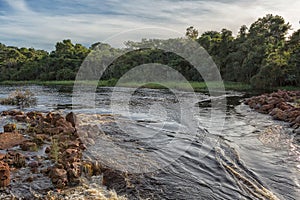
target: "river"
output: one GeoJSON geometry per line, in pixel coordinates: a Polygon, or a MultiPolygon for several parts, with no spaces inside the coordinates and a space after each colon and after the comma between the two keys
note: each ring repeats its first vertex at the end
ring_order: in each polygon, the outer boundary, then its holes
{"type": "MultiPolygon", "coordinates": [[[[113,126],[97,125],[109,138],[97,138],[94,145],[86,152],[86,156],[100,160],[109,166],[133,174],[135,178],[131,181],[134,186],[125,188],[116,187],[117,193],[126,194],[131,199],[272,199],[300,199],[300,171],[299,166],[300,158],[299,149],[293,139],[293,135],[287,124],[273,120],[267,115],[260,114],[250,109],[242,103],[245,93],[228,91],[225,95],[218,97],[228,99],[226,109],[220,109],[219,114],[224,116],[224,125],[219,117],[211,118],[212,109],[219,109],[210,105],[210,96],[202,93],[192,94],[188,92],[179,92],[180,98],[189,103],[189,107],[182,110],[177,96],[167,90],[159,90],[140,88],[131,95],[129,105],[124,105],[123,98],[128,92],[128,88],[97,88],[94,99],[95,105],[90,107],[83,102],[72,105],[72,88],[60,86],[51,87],[39,86],[24,86],[22,90],[29,89],[37,95],[38,102],[36,106],[25,110],[36,110],[46,112],[59,110],[66,113],[73,109],[76,114],[112,114],[117,123],[113,126]],[[189,127],[181,122],[182,113],[192,111],[197,111],[191,122],[195,127],[189,127]],[[265,135],[266,131],[273,127],[277,128],[281,132],[275,136],[265,135]],[[111,105],[112,93],[118,98],[114,100],[116,106],[112,109],[111,105]],[[197,102],[189,100],[196,98],[197,102]]],[[[0,86],[0,98],[6,97],[10,92],[21,87],[9,86],[0,86]]],[[[8,106],[0,106],[0,111],[15,108],[8,106]]],[[[1,118],[1,126],[6,122],[1,118]]]]}

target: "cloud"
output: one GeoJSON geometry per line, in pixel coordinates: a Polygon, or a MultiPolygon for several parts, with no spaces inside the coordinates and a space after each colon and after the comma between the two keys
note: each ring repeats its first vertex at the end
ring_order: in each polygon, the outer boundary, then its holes
{"type": "Polygon", "coordinates": [[[5,0],[6,3],[14,10],[18,12],[29,12],[30,10],[27,6],[26,2],[23,0],[15,0],[13,1],[9,0],[5,0]]]}
{"type": "Polygon", "coordinates": [[[147,37],[156,37],[160,38],[173,37],[180,37],[184,36],[185,29],[191,25],[195,26],[201,32],[209,30],[220,30],[223,28],[231,29],[236,34],[240,26],[244,24],[249,25],[255,21],[258,17],[262,17],[269,13],[276,14],[283,16],[287,21],[291,22],[295,29],[299,28],[298,20],[299,22],[298,11],[300,7],[300,2],[288,0],[283,2],[278,0],[269,1],[271,0],[242,1],[232,0],[228,1],[224,0],[213,1],[203,0],[154,0],[150,1],[142,0],[106,0],[102,1],[92,0],[75,0],[71,1],[57,0],[52,1],[42,0],[38,1],[30,0],[5,0],[4,2],[0,0],[0,34],[1,42],[10,45],[43,48],[49,50],[53,49],[56,42],[68,38],[72,39],[75,42],[84,44],[88,46],[93,43],[99,41],[103,41],[115,34],[130,30],[122,37],[118,36],[115,42],[113,39],[108,40],[116,46],[120,46],[124,40],[137,40],[147,37]],[[147,27],[163,27],[160,29],[141,29],[147,27]]]}

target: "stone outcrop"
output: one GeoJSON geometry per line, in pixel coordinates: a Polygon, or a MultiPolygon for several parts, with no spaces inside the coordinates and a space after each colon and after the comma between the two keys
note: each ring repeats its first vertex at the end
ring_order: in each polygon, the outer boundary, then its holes
{"type": "Polygon", "coordinates": [[[278,92],[274,92],[270,94],[265,94],[258,96],[253,97],[246,100],[245,103],[246,104],[257,111],[264,114],[268,114],[272,116],[274,120],[281,120],[290,123],[291,126],[296,129],[296,128],[300,127],[300,91],[283,91],[279,90],[278,92]]]}

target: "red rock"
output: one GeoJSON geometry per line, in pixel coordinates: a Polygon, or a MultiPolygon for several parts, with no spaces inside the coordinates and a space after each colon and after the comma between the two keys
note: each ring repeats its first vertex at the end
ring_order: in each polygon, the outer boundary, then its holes
{"type": "Polygon", "coordinates": [[[28,141],[24,141],[26,142],[23,142],[20,146],[23,151],[36,151],[37,149],[38,148],[36,143],[28,141]]]}
{"type": "Polygon", "coordinates": [[[57,124],[56,124],[58,120],[64,120],[65,122],[65,118],[63,117],[58,113],[52,113],[52,116],[51,125],[53,125],[57,126],[57,124]]]}
{"type": "Polygon", "coordinates": [[[5,156],[7,154],[1,154],[0,152],[0,160],[2,160],[5,156]]]}
{"type": "Polygon", "coordinates": [[[51,128],[45,128],[43,129],[44,133],[45,133],[52,136],[54,135],[58,135],[59,133],[63,132],[64,129],[61,127],[55,127],[51,128]]]}
{"type": "Polygon", "coordinates": [[[77,141],[69,141],[66,146],[69,148],[75,148],[75,149],[79,147],[80,147],[80,141],[76,140],[77,141]]]}
{"type": "Polygon", "coordinates": [[[37,117],[41,118],[43,116],[42,113],[34,111],[30,111],[32,112],[29,112],[26,114],[29,119],[36,119],[37,117]]]}
{"type": "Polygon", "coordinates": [[[49,122],[47,123],[51,123],[53,119],[53,113],[51,112],[49,112],[44,119],[44,121],[49,122]]]}
{"type": "Polygon", "coordinates": [[[71,163],[75,162],[79,162],[82,156],[81,151],[76,149],[72,149],[70,148],[68,149],[67,149],[64,151],[62,157],[64,162],[65,161],[71,163]]]}
{"type": "Polygon", "coordinates": [[[290,109],[294,107],[290,105],[285,102],[280,102],[282,103],[277,104],[277,107],[284,111],[290,109]]]}
{"type": "Polygon", "coordinates": [[[7,124],[3,126],[4,130],[4,132],[14,132],[16,129],[16,124],[7,124]]]}
{"type": "Polygon", "coordinates": [[[275,97],[268,97],[266,101],[267,104],[271,104],[275,105],[281,102],[279,98],[275,97]]]}
{"type": "Polygon", "coordinates": [[[24,167],[26,163],[25,162],[25,156],[20,153],[19,153],[15,151],[9,151],[6,155],[3,161],[5,161],[7,164],[12,165],[18,168],[24,167]]]}
{"type": "Polygon", "coordinates": [[[26,140],[23,136],[23,135],[20,134],[16,132],[12,133],[6,133],[0,134],[0,149],[8,149],[21,144],[26,140]]]}
{"type": "Polygon", "coordinates": [[[7,163],[6,163],[2,161],[0,161],[0,187],[7,187],[10,183],[10,169],[7,163]]]}
{"type": "Polygon", "coordinates": [[[74,183],[79,183],[79,179],[78,179],[81,175],[81,162],[75,162],[71,163],[67,170],[68,176],[68,178],[69,182],[74,183]]]}
{"type": "Polygon", "coordinates": [[[30,121],[29,117],[28,117],[25,115],[18,115],[14,116],[14,119],[19,122],[21,122],[28,123],[30,121]]]}
{"type": "Polygon", "coordinates": [[[8,115],[13,116],[20,115],[24,115],[24,112],[23,111],[15,110],[10,110],[9,112],[8,110],[8,115]]]}
{"type": "Polygon", "coordinates": [[[62,189],[60,188],[64,188],[67,184],[68,182],[67,175],[67,171],[65,169],[61,169],[57,168],[54,167],[50,172],[50,176],[51,180],[56,186],[56,187],[62,189]]]}
{"type": "Polygon", "coordinates": [[[273,116],[273,119],[278,120],[286,121],[288,119],[288,115],[287,112],[283,111],[280,109],[273,109],[270,114],[273,116]]]}
{"type": "Polygon", "coordinates": [[[274,105],[272,104],[266,104],[262,106],[259,110],[261,112],[266,114],[270,112],[274,107],[274,105]]]}
{"type": "Polygon", "coordinates": [[[67,134],[71,134],[75,133],[76,129],[72,126],[72,124],[64,119],[59,119],[58,121],[57,119],[55,126],[57,127],[61,127],[63,129],[63,133],[67,134]]]}
{"type": "Polygon", "coordinates": [[[71,112],[67,114],[66,117],[66,121],[70,122],[74,128],[76,125],[77,119],[75,114],[72,112],[71,112]]]}
{"type": "Polygon", "coordinates": [[[37,168],[39,165],[40,164],[36,161],[33,161],[29,163],[28,166],[28,167],[33,168],[37,168]]]}
{"type": "Polygon", "coordinates": [[[293,110],[288,113],[288,117],[290,121],[291,122],[295,120],[299,115],[300,117],[300,110],[293,110]]]}

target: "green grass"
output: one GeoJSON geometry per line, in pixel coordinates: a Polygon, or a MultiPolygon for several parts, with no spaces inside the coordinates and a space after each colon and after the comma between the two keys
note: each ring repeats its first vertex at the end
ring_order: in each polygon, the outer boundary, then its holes
{"type": "Polygon", "coordinates": [[[206,82],[208,83],[202,82],[194,82],[186,83],[170,82],[166,82],[162,84],[153,83],[149,83],[141,86],[141,84],[134,82],[128,82],[130,83],[123,84],[120,86],[129,87],[138,87],[140,86],[145,88],[158,89],[170,88],[182,90],[188,90],[192,87],[195,91],[201,92],[204,91],[208,91],[208,87],[213,90],[215,89],[220,91],[223,87],[227,90],[231,90],[242,91],[251,90],[251,86],[247,84],[229,82],[225,82],[223,86],[223,82],[206,82]]]}
{"type": "MultiPolygon", "coordinates": [[[[243,91],[256,91],[256,89],[253,89],[250,84],[241,83],[235,82],[224,82],[224,86],[222,82],[190,82],[190,84],[177,82],[166,82],[162,84],[153,83],[143,84],[136,82],[127,82],[119,85],[119,86],[126,87],[139,87],[155,89],[159,89],[170,88],[182,90],[189,90],[192,86],[195,91],[200,92],[208,92],[208,87],[213,90],[217,90],[222,89],[222,87],[225,87],[226,90],[243,91]]],[[[74,86],[74,80],[56,81],[37,81],[6,81],[0,82],[0,85],[17,85],[15,86],[22,85],[35,85],[54,86],[58,85],[67,86],[74,86]]],[[[112,87],[116,85],[117,81],[115,78],[110,80],[92,81],[82,81],[76,82],[85,85],[95,86],[102,87],[112,87]]],[[[284,87],[277,87],[267,91],[275,91],[279,89],[286,90],[299,90],[299,87],[288,86],[284,87]]]]}
{"type": "Polygon", "coordinates": [[[30,81],[4,81],[0,82],[0,85],[17,85],[15,86],[24,85],[47,85],[45,86],[50,85],[73,85],[74,83],[74,81],[70,80],[72,81],[43,81],[34,80],[30,81]]]}
{"type": "Polygon", "coordinates": [[[293,91],[300,90],[300,87],[292,86],[281,86],[283,87],[279,87],[276,89],[284,90],[293,91]]]}

